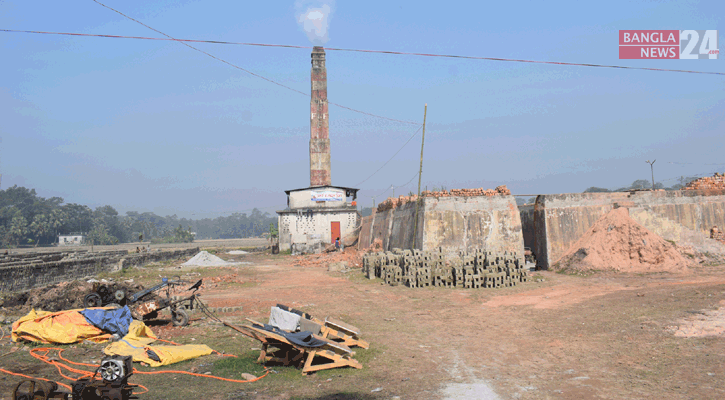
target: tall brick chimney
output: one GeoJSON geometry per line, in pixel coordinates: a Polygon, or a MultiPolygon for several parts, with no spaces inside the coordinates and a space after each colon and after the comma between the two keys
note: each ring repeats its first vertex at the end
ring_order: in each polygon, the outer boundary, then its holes
{"type": "Polygon", "coordinates": [[[325,52],[323,47],[315,46],[311,54],[311,101],[310,105],[311,111],[310,133],[310,186],[331,186],[331,172],[328,103],[327,98],[327,80],[325,62],[325,52]]]}

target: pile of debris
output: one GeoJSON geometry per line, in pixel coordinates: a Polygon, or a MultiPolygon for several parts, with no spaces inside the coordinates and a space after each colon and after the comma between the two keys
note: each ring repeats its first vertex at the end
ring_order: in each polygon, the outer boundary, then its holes
{"type": "Polygon", "coordinates": [[[674,245],[644,227],[631,218],[627,208],[618,208],[612,210],[600,218],[577,242],[573,244],[560,260],[554,264],[554,269],[582,271],[601,270],[613,270],[619,272],[641,273],[646,272],[685,272],[692,262],[683,257],[674,245]]]}
{"type": "Polygon", "coordinates": [[[300,256],[294,256],[293,258],[295,266],[325,266],[329,267],[329,264],[334,263],[345,263],[348,268],[359,268],[362,263],[362,260],[359,252],[355,249],[346,247],[344,252],[335,251],[335,252],[315,254],[300,256]]]}
{"type": "Polygon", "coordinates": [[[711,177],[706,177],[700,178],[689,183],[683,188],[680,190],[693,190],[714,189],[725,190],[725,173],[716,173],[711,177]]]}
{"type": "MultiPolygon", "coordinates": [[[[70,281],[33,289],[22,292],[4,294],[0,299],[0,307],[13,309],[18,312],[26,312],[31,309],[36,309],[53,312],[65,310],[84,308],[84,297],[94,290],[94,281],[70,281]]],[[[143,290],[143,286],[139,284],[135,284],[131,281],[114,283],[110,282],[104,282],[116,289],[124,289],[127,293],[143,290]]]]}
{"type": "Polygon", "coordinates": [[[477,249],[472,252],[461,251],[456,256],[447,257],[440,251],[427,251],[394,249],[393,252],[382,252],[366,254],[363,258],[363,272],[368,279],[381,278],[388,284],[394,286],[402,284],[412,288],[433,286],[444,287],[482,288],[495,288],[513,286],[528,280],[528,274],[524,267],[523,259],[514,252],[495,253],[477,249]]]}

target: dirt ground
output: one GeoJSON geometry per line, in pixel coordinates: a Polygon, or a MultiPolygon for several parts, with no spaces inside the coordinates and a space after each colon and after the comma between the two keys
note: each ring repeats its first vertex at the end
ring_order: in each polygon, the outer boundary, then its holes
{"type": "MultiPolygon", "coordinates": [[[[294,367],[271,366],[271,374],[254,383],[232,383],[181,375],[134,375],[132,380],[151,388],[141,399],[227,399],[440,399],[459,398],[484,399],[725,399],[725,277],[722,266],[694,266],[685,273],[624,274],[608,273],[573,274],[534,272],[532,281],[515,287],[495,289],[468,289],[391,287],[363,277],[358,266],[348,273],[328,272],[326,263],[337,260],[335,255],[309,258],[254,253],[231,256],[222,251],[215,253],[223,259],[248,263],[231,267],[179,268],[181,262],[156,264],[114,275],[142,282],[168,274],[207,278],[201,297],[212,307],[242,307],[242,311],[219,313],[220,318],[241,325],[246,317],[265,322],[271,307],[280,302],[321,318],[332,316],[360,328],[371,349],[358,349],[355,357],[364,365],[363,369],[333,369],[303,377],[294,367]]],[[[162,368],[191,371],[238,379],[243,372],[259,376],[264,369],[254,362],[260,344],[197,314],[193,314],[191,326],[177,329],[163,319],[150,324],[160,337],[183,343],[205,343],[218,350],[239,355],[237,360],[212,355],[162,368]]],[[[61,380],[54,368],[29,357],[27,349],[36,346],[11,344],[6,336],[0,342],[0,366],[14,371],[61,380]]],[[[103,345],[85,344],[65,347],[64,356],[77,361],[98,360],[103,345]]],[[[18,378],[0,373],[0,399],[7,399],[18,378]]],[[[343,256],[353,268],[357,257],[349,253],[343,256]]],[[[0,310],[13,318],[12,309],[0,310]]]]}

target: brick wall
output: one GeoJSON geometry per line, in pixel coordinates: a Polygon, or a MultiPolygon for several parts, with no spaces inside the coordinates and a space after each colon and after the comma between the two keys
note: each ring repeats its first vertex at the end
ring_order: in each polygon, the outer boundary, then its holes
{"type": "Polygon", "coordinates": [[[144,265],[149,263],[169,260],[192,256],[199,252],[199,247],[185,250],[162,251],[150,253],[129,253],[117,252],[100,253],[91,255],[82,253],[82,258],[59,260],[46,262],[35,262],[20,263],[14,260],[6,264],[0,264],[0,292],[8,292],[26,290],[36,287],[93,276],[103,272],[117,271],[121,269],[144,265]]]}

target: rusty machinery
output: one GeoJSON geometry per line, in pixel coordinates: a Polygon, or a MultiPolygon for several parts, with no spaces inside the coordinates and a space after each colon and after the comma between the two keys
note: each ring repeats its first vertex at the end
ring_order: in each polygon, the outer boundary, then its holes
{"type": "Polygon", "coordinates": [[[188,289],[194,291],[190,296],[177,300],[172,300],[170,288],[186,283],[179,278],[175,280],[170,280],[163,278],[161,283],[152,287],[129,295],[124,289],[118,289],[104,285],[95,287],[93,292],[84,297],[84,307],[96,307],[110,305],[128,305],[134,319],[145,320],[157,318],[160,311],[168,307],[171,311],[172,323],[176,326],[187,326],[189,319],[188,313],[178,305],[188,302],[189,308],[193,308],[197,296],[196,292],[202,284],[202,279],[188,289]],[[165,297],[157,295],[165,288],[165,297]]]}
{"type": "Polygon", "coordinates": [[[138,386],[128,383],[128,378],[133,375],[132,356],[107,356],[101,361],[101,365],[96,370],[92,377],[80,379],[72,384],[72,392],[60,391],[57,384],[53,382],[34,380],[23,380],[17,384],[13,392],[13,400],[48,400],[52,399],[75,400],[122,400],[139,399],[133,395],[133,389],[138,386]],[[100,374],[101,380],[95,378],[100,374]]]}

